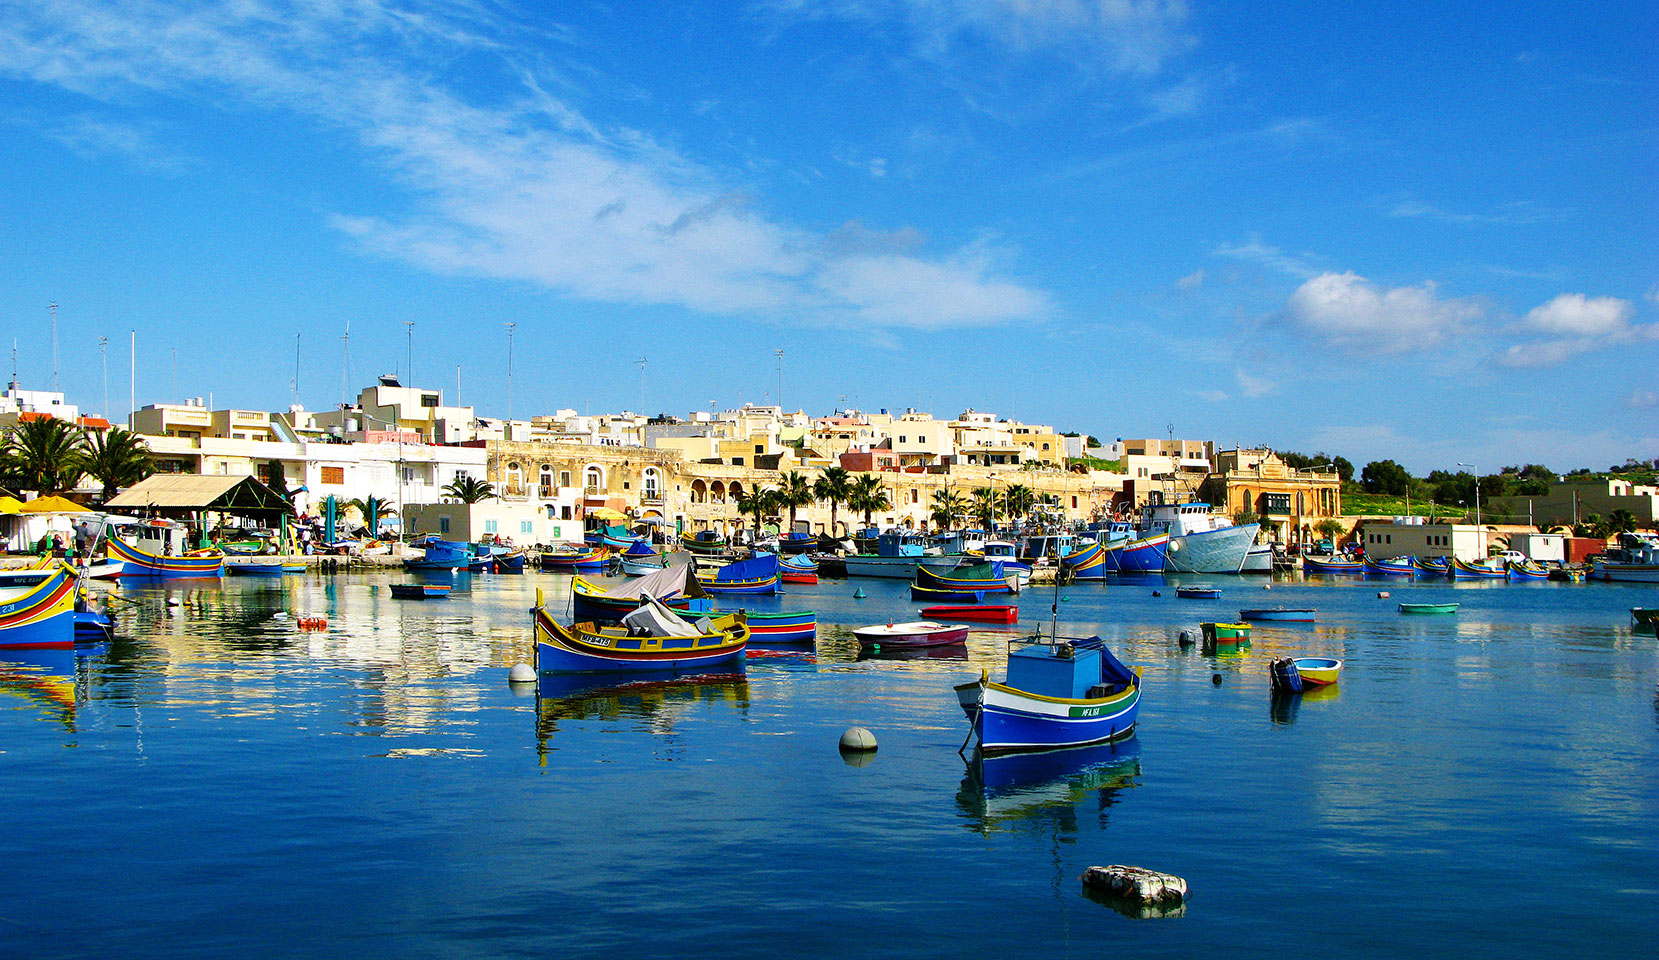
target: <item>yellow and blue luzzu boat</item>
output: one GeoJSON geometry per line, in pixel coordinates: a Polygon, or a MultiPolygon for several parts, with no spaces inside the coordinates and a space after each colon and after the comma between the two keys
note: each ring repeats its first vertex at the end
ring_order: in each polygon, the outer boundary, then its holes
{"type": "Polygon", "coordinates": [[[750,559],[725,565],[712,574],[697,572],[696,577],[703,591],[713,594],[773,595],[777,592],[781,574],[778,555],[773,554],[760,554],[750,559]]]}
{"type": "Polygon", "coordinates": [[[192,551],[181,556],[164,556],[151,553],[112,536],[107,540],[109,555],[124,562],[122,577],[218,577],[223,574],[224,554],[216,549],[192,551]]]}
{"type": "Polygon", "coordinates": [[[55,649],[72,648],[74,644],[75,579],[66,564],[57,563],[45,568],[0,572],[0,649],[55,649]]]}
{"type": "Polygon", "coordinates": [[[648,605],[627,616],[632,625],[602,625],[579,622],[568,627],[555,622],[544,608],[540,590],[532,613],[536,650],[535,667],[538,673],[597,672],[691,673],[742,669],[750,633],[743,613],[736,613],[690,625],[659,604],[648,605]]]}

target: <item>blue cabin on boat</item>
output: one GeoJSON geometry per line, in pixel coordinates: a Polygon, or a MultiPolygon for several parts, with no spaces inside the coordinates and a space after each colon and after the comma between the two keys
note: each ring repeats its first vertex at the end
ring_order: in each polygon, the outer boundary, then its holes
{"type": "Polygon", "coordinates": [[[1101,649],[1061,645],[1057,646],[1039,645],[1012,648],[1008,655],[1006,685],[1024,691],[1050,697],[1081,699],[1091,697],[1090,690],[1102,681],[1101,649]]]}
{"type": "Polygon", "coordinates": [[[877,541],[877,556],[896,558],[922,557],[924,553],[925,540],[921,535],[913,533],[891,532],[882,534],[877,541]]]}

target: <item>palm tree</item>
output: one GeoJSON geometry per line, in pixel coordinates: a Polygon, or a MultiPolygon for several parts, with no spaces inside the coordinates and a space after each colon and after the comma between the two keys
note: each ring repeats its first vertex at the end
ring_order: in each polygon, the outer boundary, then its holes
{"type": "Polygon", "coordinates": [[[957,517],[963,515],[967,508],[967,500],[960,491],[954,491],[947,488],[933,492],[930,518],[939,529],[948,529],[954,524],[957,517]]]}
{"type": "Polygon", "coordinates": [[[996,519],[1002,514],[1001,499],[992,487],[981,487],[972,491],[969,511],[987,533],[994,533],[996,519]]]}
{"type": "Polygon", "coordinates": [[[777,508],[776,491],[769,488],[755,488],[737,496],[736,505],[741,514],[753,514],[755,522],[755,538],[759,539],[764,516],[777,508]]]}
{"type": "Polygon", "coordinates": [[[73,488],[84,473],[82,455],[85,442],[84,434],[78,427],[56,418],[40,417],[23,422],[7,435],[4,442],[5,457],[9,462],[7,472],[15,475],[18,486],[34,490],[41,496],[58,493],[73,488]]]}
{"type": "Polygon", "coordinates": [[[871,526],[871,518],[874,511],[891,509],[892,503],[880,477],[872,473],[862,473],[853,480],[851,492],[848,497],[848,505],[853,509],[863,511],[865,528],[871,526]]]}
{"type": "Polygon", "coordinates": [[[1012,484],[1003,493],[1003,514],[1011,519],[1020,520],[1025,518],[1030,512],[1035,503],[1035,494],[1028,486],[1021,484],[1012,484]]]}
{"type": "Polygon", "coordinates": [[[836,534],[838,506],[849,501],[852,491],[852,474],[844,468],[837,466],[824,469],[821,475],[814,484],[814,492],[818,499],[829,503],[831,514],[829,532],[832,537],[836,534]]]}
{"type": "Polygon", "coordinates": [[[468,474],[460,473],[442,490],[443,494],[457,499],[466,504],[474,504],[496,496],[493,484],[473,478],[468,474]]]}
{"type": "Polygon", "coordinates": [[[116,426],[105,432],[91,432],[86,439],[81,459],[83,472],[102,484],[101,498],[106,501],[115,496],[118,489],[137,483],[155,472],[148,448],[136,434],[116,426]]]}
{"type": "Polygon", "coordinates": [[[776,493],[776,505],[780,508],[787,507],[789,511],[789,531],[794,532],[797,508],[814,503],[816,499],[812,484],[798,471],[791,470],[780,477],[780,485],[776,493]]]}
{"type": "Polygon", "coordinates": [[[1627,508],[1619,508],[1610,512],[1603,526],[1607,536],[1615,536],[1621,533],[1634,532],[1637,528],[1636,516],[1627,508]]]}
{"type": "MultiPolygon", "coordinates": [[[[370,531],[371,536],[378,536],[381,519],[395,514],[396,510],[386,498],[371,497],[375,502],[374,514],[371,518],[368,501],[360,499],[352,499],[343,504],[345,508],[355,507],[363,517],[365,525],[370,531]]],[[[475,501],[465,501],[470,503],[475,501]]]]}

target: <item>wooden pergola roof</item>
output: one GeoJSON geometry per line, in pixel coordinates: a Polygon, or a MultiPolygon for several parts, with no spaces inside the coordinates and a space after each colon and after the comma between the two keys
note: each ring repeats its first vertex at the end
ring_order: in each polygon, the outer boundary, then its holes
{"type": "Polygon", "coordinates": [[[202,511],[213,511],[260,517],[294,513],[292,505],[268,486],[251,476],[226,476],[183,474],[157,474],[129,488],[105,504],[108,509],[145,511],[163,515],[173,515],[202,511]]]}

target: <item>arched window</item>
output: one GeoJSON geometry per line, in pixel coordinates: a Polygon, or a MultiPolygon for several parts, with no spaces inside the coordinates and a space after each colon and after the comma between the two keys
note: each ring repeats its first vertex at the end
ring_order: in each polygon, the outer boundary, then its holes
{"type": "Polygon", "coordinates": [[[601,493],[606,489],[605,477],[603,469],[597,465],[588,465],[584,471],[584,485],[587,494],[592,495],[601,493]]]}
{"type": "Polygon", "coordinates": [[[726,489],[723,483],[718,480],[714,480],[710,486],[710,501],[716,503],[724,503],[726,498],[726,489]]]}
{"type": "Polygon", "coordinates": [[[740,482],[735,481],[730,484],[727,492],[729,497],[734,501],[745,494],[740,482]]]}
{"type": "Polygon", "coordinates": [[[523,480],[523,473],[521,464],[516,461],[510,461],[507,466],[505,477],[505,481],[509,492],[516,493],[522,488],[523,480]]]}
{"type": "Polygon", "coordinates": [[[696,503],[706,502],[707,497],[707,487],[705,483],[702,479],[695,479],[691,486],[691,502],[696,503]]]}
{"type": "Polygon", "coordinates": [[[661,499],[662,493],[660,471],[655,467],[646,467],[642,473],[642,499],[653,500],[661,499]]]}
{"type": "Polygon", "coordinates": [[[552,496],[553,480],[553,471],[550,464],[544,463],[540,465],[539,476],[539,485],[542,489],[542,496],[552,496]]]}

